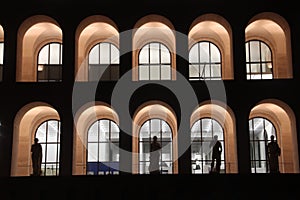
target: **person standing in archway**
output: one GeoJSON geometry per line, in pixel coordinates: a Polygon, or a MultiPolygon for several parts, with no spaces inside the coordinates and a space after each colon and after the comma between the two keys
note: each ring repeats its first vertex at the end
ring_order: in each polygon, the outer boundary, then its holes
{"type": "Polygon", "coordinates": [[[268,144],[267,146],[268,152],[268,158],[270,170],[270,173],[280,173],[279,168],[278,156],[282,155],[281,154],[281,150],[278,144],[275,140],[275,136],[273,135],[271,135],[271,140],[268,144]]]}
{"type": "Polygon", "coordinates": [[[214,139],[211,141],[210,146],[212,149],[212,156],[211,169],[210,173],[216,172],[214,173],[220,173],[221,159],[222,146],[220,141],[218,140],[218,136],[216,135],[214,135],[214,139]],[[216,161],[216,166],[214,166],[214,165],[216,161]]]}
{"type": "Polygon", "coordinates": [[[35,138],[34,140],[34,144],[32,144],[31,149],[31,154],[33,170],[33,176],[39,176],[41,175],[41,171],[42,155],[42,147],[40,143],[37,141],[39,141],[38,138],[35,138]]]}
{"type": "Polygon", "coordinates": [[[150,148],[150,161],[149,170],[150,174],[160,174],[159,164],[160,154],[161,145],[157,140],[157,136],[154,136],[150,148]]]}

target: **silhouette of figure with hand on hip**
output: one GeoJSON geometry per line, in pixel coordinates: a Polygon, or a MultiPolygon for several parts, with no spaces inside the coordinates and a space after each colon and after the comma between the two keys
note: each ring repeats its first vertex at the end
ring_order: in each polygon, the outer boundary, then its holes
{"type": "Polygon", "coordinates": [[[216,135],[214,135],[214,139],[212,140],[210,144],[210,148],[212,148],[212,156],[211,169],[210,173],[216,172],[214,173],[220,173],[221,159],[222,146],[220,141],[218,141],[218,136],[216,135]],[[216,166],[214,166],[215,162],[216,160],[216,166]]]}
{"type": "Polygon", "coordinates": [[[31,149],[32,164],[33,168],[33,176],[39,176],[41,175],[41,171],[42,155],[42,147],[40,143],[38,143],[38,138],[35,138],[34,140],[34,144],[32,144],[31,149]]]}
{"type": "Polygon", "coordinates": [[[281,150],[278,144],[275,140],[275,136],[273,135],[271,135],[271,140],[268,144],[267,146],[268,152],[269,165],[270,169],[270,173],[280,173],[279,168],[278,156],[280,156],[281,152],[281,150]]]}
{"type": "Polygon", "coordinates": [[[150,161],[149,170],[150,174],[160,174],[159,165],[160,153],[161,145],[157,140],[157,136],[154,136],[150,148],[150,161]]]}

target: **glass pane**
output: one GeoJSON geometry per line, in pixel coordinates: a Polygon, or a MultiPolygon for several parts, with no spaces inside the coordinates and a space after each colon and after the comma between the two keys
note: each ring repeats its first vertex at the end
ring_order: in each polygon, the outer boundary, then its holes
{"type": "Polygon", "coordinates": [[[162,65],[161,68],[161,80],[171,80],[171,66],[169,65],[162,65]]]}
{"type": "Polygon", "coordinates": [[[162,129],[161,127],[162,131],[164,137],[172,138],[171,130],[169,125],[164,121],[162,121],[162,129]]]}
{"type": "Polygon", "coordinates": [[[2,42],[0,42],[0,65],[3,65],[4,49],[4,43],[2,42]]]}
{"type": "Polygon", "coordinates": [[[119,65],[110,65],[111,74],[110,74],[111,76],[110,80],[118,80],[119,78],[119,65]]]}
{"type": "Polygon", "coordinates": [[[162,156],[162,160],[165,161],[170,161],[172,160],[171,151],[172,147],[172,143],[168,142],[162,142],[162,147],[163,147],[161,151],[162,151],[162,155],[160,156],[162,156]]]}
{"type": "Polygon", "coordinates": [[[205,78],[205,69],[209,66],[206,64],[200,64],[199,68],[200,66],[199,71],[199,77],[201,78],[205,78]]]}
{"type": "Polygon", "coordinates": [[[196,44],[190,49],[189,56],[189,62],[192,63],[199,63],[199,58],[198,54],[199,56],[198,48],[198,44],[196,44]]]}
{"type": "Polygon", "coordinates": [[[211,76],[211,66],[212,65],[208,64],[204,66],[204,74],[206,75],[203,75],[207,78],[210,78],[211,76]]]}
{"type": "Polygon", "coordinates": [[[262,118],[255,118],[253,119],[254,127],[254,131],[256,139],[257,140],[262,140],[266,139],[264,137],[264,119],[262,118]]]}
{"type": "Polygon", "coordinates": [[[173,166],[172,162],[163,162],[162,167],[162,172],[160,173],[165,174],[172,174],[172,166],[173,166]]]}
{"type": "Polygon", "coordinates": [[[46,164],[46,173],[45,171],[46,176],[53,176],[57,175],[58,171],[57,173],[58,168],[57,170],[57,164],[56,163],[54,164],[46,164]]]}
{"type": "Polygon", "coordinates": [[[263,79],[261,77],[261,74],[251,74],[250,79],[255,80],[263,79]]]}
{"type": "Polygon", "coordinates": [[[100,77],[102,79],[105,74],[105,71],[107,66],[105,65],[106,66],[100,65],[91,65],[90,63],[89,68],[89,72],[88,77],[89,75],[89,81],[99,81],[100,77]]]}
{"type": "Polygon", "coordinates": [[[149,80],[149,66],[145,66],[141,65],[143,66],[139,66],[139,80],[149,80]]]}
{"type": "Polygon", "coordinates": [[[261,73],[260,66],[260,64],[251,64],[251,71],[252,75],[254,73],[261,73]]]}
{"type": "Polygon", "coordinates": [[[170,53],[167,47],[163,45],[161,45],[161,63],[166,64],[172,63],[171,62],[170,53]]]}
{"type": "Polygon", "coordinates": [[[246,61],[246,62],[250,62],[249,55],[249,43],[248,41],[245,45],[246,61]]]}
{"type": "Polygon", "coordinates": [[[272,125],[268,120],[268,124],[267,122],[265,127],[267,134],[268,141],[269,140],[270,140],[271,135],[274,135],[274,139],[276,140],[276,131],[274,125],[273,127],[273,123],[272,125]]]}
{"type": "Polygon", "coordinates": [[[119,141],[119,129],[118,125],[113,122],[111,122],[111,141],[115,142],[119,141]]]}
{"type": "Polygon", "coordinates": [[[212,63],[211,68],[212,77],[221,77],[221,65],[219,64],[213,64],[212,63]]]}
{"type": "Polygon", "coordinates": [[[149,45],[145,45],[147,46],[144,46],[141,50],[139,54],[139,63],[142,64],[148,64],[149,62],[149,45]]]}
{"type": "Polygon", "coordinates": [[[160,45],[159,43],[151,43],[150,46],[150,63],[153,64],[159,64],[160,62],[160,56],[159,52],[160,53],[159,49],[160,45]]]}
{"type": "Polygon", "coordinates": [[[110,121],[108,120],[100,120],[100,140],[98,141],[104,142],[108,142],[110,138],[109,139],[110,135],[110,121]]]}
{"type": "Polygon", "coordinates": [[[88,142],[98,142],[98,122],[94,122],[96,123],[92,124],[90,128],[89,127],[88,136],[88,142]]]}
{"type": "Polygon", "coordinates": [[[221,55],[219,50],[215,45],[211,43],[210,48],[211,46],[211,62],[221,62],[221,55]]]}
{"type": "Polygon", "coordinates": [[[50,64],[48,63],[49,49],[49,45],[47,45],[43,47],[40,51],[38,57],[38,64],[50,64]]]}
{"type": "Polygon", "coordinates": [[[200,152],[201,144],[200,142],[193,142],[191,146],[192,158],[192,160],[200,160],[203,158],[200,156],[200,152]]]}
{"type": "Polygon", "coordinates": [[[196,121],[193,125],[191,129],[191,139],[193,140],[200,139],[200,120],[196,121]]]}
{"type": "Polygon", "coordinates": [[[111,145],[111,151],[112,161],[119,161],[119,143],[111,143],[110,147],[111,145]]]}
{"type": "Polygon", "coordinates": [[[217,121],[213,120],[213,135],[217,135],[218,136],[218,140],[223,140],[223,130],[221,126],[217,121]]]}
{"type": "Polygon", "coordinates": [[[119,50],[115,45],[111,45],[111,63],[114,64],[119,64],[119,50]]]}
{"type": "Polygon", "coordinates": [[[209,63],[209,55],[210,57],[209,50],[209,43],[207,42],[201,42],[200,44],[199,42],[200,48],[200,62],[203,63],[209,63]]]}
{"type": "Polygon", "coordinates": [[[212,138],[210,137],[203,137],[203,141],[201,147],[200,152],[203,158],[210,159],[211,159],[212,147],[213,149],[212,142],[212,138]]]}
{"type": "Polygon", "coordinates": [[[150,66],[150,80],[160,80],[160,67],[157,65],[154,65],[150,66]]]}
{"type": "Polygon", "coordinates": [[[246,64],[246,70],[247,74],[251,73],[250,68],[251,65],[250,64],[246,64]]]}
{"type": "Polygon", "coordinates": [[[273,78],[272,74],[262,74],[261,79],[273,79],[273,78]]]}
{"type": "Polygon", "coordinates": [[[140,174],[146,174],[147,173],[148,175],[149,171],[148,169],[149,167],[149,162],[140,162],[139,171],[140,174]]]}
{"type": "Polygon", "coordinates": [[[189,77],[194,78],[195,77],[199,77],[200,72],[199,71],[199,65],[198,65],[192,64],[194,65],[189,65],[189,77]]]}
{"type": "Polygon", "coordinates": [[[89,54],[89,64],[99,64],[100,60],[99,62],[99,45],[95,45],[97,46],[94,46],[91,50],[89,54]]]}
{"type": "Polygon", "coordinates": [[[47,144],[47,161],[45,162],[55,162],[59,161],[57,159],[57,144],[47,144]]]}
{"type": "Polygon", "coordinates": [[[109,43],[101,43],[100,46],[100,64],[109,64],[110,62],[110,52],[109,43]]]}
{"type": "Polygon", "coordinates": [[[47,141],[50,142],[57,142],[58,136],[59,135],[58,132],[58,122],[56,121],[48,121],[48,136],[47,141]]]}
{"type": "MultiPolygon", "coordinates": [[[[46,144],[45,143],[41,143],[42,149],[42,163],[46,162],[46,159],[45,161],[46,157],[46,144]]],[[[39,140],[39,142],[40,142],[40,141],[39,140]]]]}
{"type": "Polygon", "coordinates": [[[161,130],[160,123],[161,120],[157,119],[152,119],[151,122],[150,126],[151,124],[151,132],[159,132],[161,130]]]}
{"type": "Polygon", "coordinates": [[[261,141],[259,142],[260,148],[260,159],[262,160],[266,160],[267,159],[266,156],[266,142],[265,141],[261,141]]]}
{"type": "Polygon", "coordinates": [[[271,59],[271,52],[269,48],[266,44],[262,43],[261,44],[261,56],[262,58],[260,59],[264,62],[265,61],[269,61],[270,63],[271,59]]]}
{"type": "Polygon", "coordinates": [[[212,124],[211,119],[202,119],[201,121],[202,135],[203,137],[212,138],[213,134],[212,136],[212,124]]]}
{"type": "Polygon", "coordinates": [[[88,143],[88,149],[87,162],[99,161],[98,160],[98,144],[96,143],[97,144],[93,143],[88,143]]]}
{"type": "Polygon", "coordinates": [[[271,69],[272,66],[272,65],[268,63],[262,63],[262,73],[269,74],[273,73],[272,72],[271,70],[272,68],[271,69]]]}
{"type": "Polygon", "coordinates": [[[110,144],[108,143],[99,143],[99,161],[103,161],[102,162],[106,161],[110,161],[109,157],[110,155],[110,144]]]}
{"type": "Polygon", "coordinates": [[[56,43],[52,43],[51,45],[50,43],[50,63],[48,64],[61,64],[60,61],[60,44],[56,43]]]}
{"type": "Polygon", "coordinates": [[[46,122],[45,122],[39,126],[37,130],[36,135],[35,137],[39,139],[39,143],[45,143],[46,141],[46,122]]]}
{"type": "Polygon", "coordinates": [[[148,139],[150,137],[149,134],[149,121],[148,121],[144,123],[140,130],[140,140],[144,140],[144,138],[148,139]]]}
{"type": "Polygon", "coordinates": [[[252,62],[256,62],[260,61],[260,55],[259,46],[259,42],[257,41],[251,41],[250,44],[250,61],[252,62]]]}
{"type": "Polygon", "coordinates": [[[149,155],[150,149],[150,143],[148,142],[140,142],[139,145],[139,149],[140,149],[139,153],[139,157],[140,161],[149,161],[149,159],[150,153],[149,155]]]}

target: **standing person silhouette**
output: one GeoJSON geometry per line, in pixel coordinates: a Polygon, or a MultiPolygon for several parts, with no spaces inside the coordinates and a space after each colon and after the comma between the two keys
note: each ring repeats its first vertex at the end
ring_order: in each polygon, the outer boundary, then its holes
{"type": "Polygon", "coordinates": [[[214,139],[212,140],[210,144],[210,148],[212,148],[212,156],[211,169],[210,173],[217,172],[215,173],[220,173],[221,159],[222,146],[220,141],[218,141],[218,136],[216,135],[214,135],[214,139]],[[216,164],[215,171],[214,170],[214,166],[216,160],[216,164]]]}
{"type": "Polygon", "coordinates": [[[34,140],[34,144],[32,144],[31,149],[32,164],[33,168],[33,176],[39,176],[41,175],[41,171],[42,155],[42,147],[40,143],[38,143],[38,138],[35,138],[34,140]]]}
{"type": "Polygon", "coordinates": [[[150,174],[160,174],[159,165],[160,153],[161,145],[157,140],[157,136],[153,136],[153,140],[150,146],[150,161],[149,170],[150,174]]]}
{"type": "Polygon", "coordinates": [[[281,152],[281,150],[278,144],[275,140],[275,136],[273,135],[270,136],[271,140],[268,144],[267,146],[268,154],[269,165],[270,169],[270,173],[280,173],[279,168],[278,156],[280,156],[281,152]]]}

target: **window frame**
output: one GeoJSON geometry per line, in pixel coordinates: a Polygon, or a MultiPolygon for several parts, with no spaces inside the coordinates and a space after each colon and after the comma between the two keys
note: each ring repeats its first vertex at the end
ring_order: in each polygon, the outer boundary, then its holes
{"type": "Polygon", "coordinates": [[[37,133],[39,129],[42,125],[46,124],[46,136],[45,134],[46,141],[44,142],[39,139],[39,143],[42,145],[43,151],[43,158],[41,166],[43,176],[51,176],[51,175],[48,175],[47,172],[47,165],[51,164],[52,166],[54,165],[56,166],[56,170],[54,175],[52,173],[52,176],[57,176],[59,176],[60,158],[60,144],[61,128],[61,124],[60,120],[54,119],[49,119],[45,121],[44,121],[39,125],[38,126],[35,132],[34,137],[35,138],[37,137],[37,133]],[[57,134],[57,138],[56,142],[48,142],[48,130],[49,122],[57,122],[58,124],[57,129],[58,127],[57,134]],[[48,146],[53,144],[57,145],[56,150],[57,150],[56,161],[54,162],[48,162],[47,160],[48,146]]]}
{"type": "Polygon", "coordinates": [[[159,120],[160,129],[159,132],[159,137],[157,137],[157,141],[161,144],[160,154],[159,163],[160,161],[160,166],[159,166],[161,175],[162,174],[173,174],[174,172],[174,167],[173,158],[174,154],[173,143],[173,133],[170,124],[166,121],[160,118],[151,118],[143,122],[143,123],[140,127],[138,135],[138,173],[141,174],[149,174],[149,170],[148,168],[150,163],[150,159],[145,158],[145,160],[141,160],[140,157],[141,151],[140,146],[143,145],[147,144],[149,148],[149,153],[150,151],[150,146],[152,141],[155,134],[153,132],[157,133],[155,131],[151,131],[151,122],[155,120],[159,120]],[[143,127],[148,121],[149,123],[148,132],[149,136],[147,141],[142,141],[141,138],[141,130],[143,127]],[[162,134],[163,134],[162,128],[163,122],[167,125],[169,130],[170,130],[170,140],[163,140],[162,134]],[[170,160],[167,160],[163,159],[162,152],[165,145],[163,144],[170,145],[170,151],[171,149],[170,156],[170,160]],[[168,163],[172,165],[171,167],[170,167],[172,171],[171,172],[167,171],[161,163],[168,163]],[[142,165],[145,167],[144,173],[141,173],[141,164],[144,163],[146,164],[142,165]],[[153,136],[152,133],[154,134],[153,136]]]}
{"type": "Polygon", "coordinates": [[[152,41],[147,43],[139,50],[138,55],[138,65],[137,69],[138,73],[138,80],[141,81],[157,81],[168,80],[172,80],[172,55],[169,48],[164,43],[157,41],[152,41]],[[158,44],[159,46],[159,62],[157,63],[151,63],[151,45],[153,45],[154,44],[158,44]],[[140,55],[144,48],[148,48],[148,63],[141,63],[140,60],[140,55]],[[169,62],[165,63],[162,63],[162,47],[164,47],[167,51],[168,49],[169,57],[169,62]],[[153,68],[153,66],[158,66],[159,70],[159,77],[160,78],[156,79],[151,78],[151,68],[153,68]],[[140,71],[141,71],[140,67],[148,67],[148,78],[146,79],[141,79],[140,76],[140,71]],[[170,68],[170,73],[169,78],[162,78],[162,67],[165,66],[166,66],[170,68]]]}
{"type": "Polygon", "coordinates": [[[119,62],[120,56],[120,51],[118,47],[114,44],[110,42],[98,42],[98,43],[92,46],[88,53],[88,81],[116,81],[119,79],[120,75],[120,60],[119,62]],[[102,76],[97,79],[92,79],[90,73],[91,75],[91,67],[94,68],[102,68],[106,69],[100,74],[102,75],[107,74],[105,73],[109,74],[109,78],[106,78],[102,76]],[[109,45],[109,49],[108,56],[109,56],[108,61],[110,62],[102,64],[101,63],[101,59],[102,55],[101,50],[101,45],[103,44],[107,44],[109,45]],[[97,47],[98,49],[99,47],[98,58],[98,64],[90,64],[90,55],[93,49],[97,47]],[[118,63],[114,63],[113,61],[112,54],[112,46],[116,48],[118,51],[118,63]],[[117,75],[114,75],[114,68],[117,68],[117,75]],[[108,72],[105,71],[108,70],[108,72]]]}
{"type": "Polygon", "coordinates": [[[63,44],[60,42],[49,42],[41,47],[38,52],[37,61],[37,73],[36,78],[37,76],[37,82],[61,82],[62,80],[62,71],[63,66],[62,62],[63,56],[63,44]],[[51,59],[53,55],[51,53],[51,45],[53,45],[54,44],[58,44],[59,46],[59,57],[58,59],[59,63],[57,64],[51,64],[51,59]],[[43,49],[48,47],[47,63],[39,63],[40,54],[43,49]],[[49,73],[52,67],[53,69],[54,67],[58,68],[58,77],[56,78],[51,79],[49,76],[49,73]],[[45,68],[46,77],[43,79],[39,78],[40,76],[40,67],[44,68],[42,70],[45,68]]]}
{"type": "Polygon", "coordinates": [[[277,133],[276,129],[274,125],[271,121],[266,118],[262,117],[252,117],[254,118],[250,118],[248,124],[249,128],[249,132],[250,152],[250,157],[251,169],[251,173],[268,173],[269,171],[269,167],[267,151],[267,144],[271,141],[269,136],[268,138],[268,136],[273,135],[275,136],[275,141],[277,138],[277,133]],[[262,120],[263,125],[263,129],[266,130],[266,122],[268,122],[271,126],[272,124],[272,129],[274,130],[274,134],[270,133],[272,134],[268,135],[268,131],[264,136],[264,140],[254,139],[254,134],[252,134],[253,136],[251,139],[251,134],[250,129],[251,127],[254,132],[254,125],[253,121],[258,119],[261,120],[262,120]],[[265,154],[264,152],[265,159],[261,159],[262,156],[260,154],[262,150],[260,144],[263,143],[264,143],[265,147],[265,154]],[[256,159],[256,151],[255,153],[256,148],[251,147],[253,146],[252,143],[256,144],[260,148],[258,149],[259,153],[258,159],[256,159]],[[262,165],[262,163],[265,163],[266,168],[261,170],[266,170],[264,171],[259,170],[257,165],[262,165]],[[252,126],[252,127],[250,125],[251,122],[252,126]]]}
{"type": "Polygon", "coordinates": [[[220,50],[218,46],[212,42],[207,40],[202,40],[204,41],[199,41],[192,45],[190,49],[189,50],[189,81],[209,80],[222,80],[222,55],[220,50]],[[208,43],[208,54],[209,52],[208,58],[209,62],[202,62],[200,61],[201,57],[201,50],[200,45],[204,43],[208,43]],[[197,44],[197,54],[198,62],[193,63],[190,61],[190,57],[191,51],[197,44]],[[212,46],[216,48],[218,51],[220,60],[217,62],[212,62],[212,46]],[[191,68],[192,67],[198,67],[199,75],[199,76],[192,77],[190,74],[191,68]],[[212,66],[215,65],[219,67],[219,72],[220,76],[212,76],[212,66]],[[209,76],[207,78],[205,75],[205,69],[207,66],[208,65],[209,72],[209,76]],[[200,73],[201,69],[200,71],[202,64],[203,66],[203,68],[201,74],[200,73]]]}
{"type": "Polygon", "coordinates": [[[246,66],[246,79],[249,80],[261,80],[274,79],[274,72],[273,57],[273,53],[269,45],[263,41],[262,40],[254,39],[253,40],[249,40],[245,42],[246,61],[245,60],[246,66]],[[251,53],[251,42],[253,45],[253,42],[258,42],[259,46],[259,60],[257,61],[252,61],[251,58],[252,58],[251,55],[253,52],[251,53]],[[262,44],[269,50],[270,56],[270,60],[268,61],[263,61],[262,58],[262,44]],[[270,65],[273,67],[269,68],[271,72],[272,73],[264,73],[263,70],[263,65],[267,65],[266,66],[270,65]],[[252,69],[251,65],[259,65],[259,68],[260,72],[256,72],[256,73],[251,71],[252,69]],[[263,78],[264,75],[271,75],[271,78],[263,78]],[[259,78],[252,78],[253,75],[257,75],[261,77],[259,78]],[[248,51],[248,56],[247,54],[248,51]],[[247,48],[248,46],[248,50],[247,48]],[[248,61],[247,59],[248,57],[248,61]]]}
{"type": "MultiPolygon", "coordinates": [[[[99,147],[100,149],[100,144],[108,144],[110,150],[112,145],[116,145],[116,143],[118,147],[120,143],[120,129],[117,123],[114,121],[110,119],[106,118],[102,118],[95,121],[88,127],[86,137],[86,174],[89,175],[106,175],[111,174],[109,175],[119,174],[119,158],[116,162],[112,157],[112,152],[108,151],[109,155],[109,160],[107,161],[101,161],[99,160],[101,152],[100,153],[99,147]],[[109,125],[109,141],[100,141],[100,134],[104,132],[100,131],[101,127],[100,126],[101,121],[108,121],[109,125]],[[97,146],[97,161],[95,161],[89,162],[88,158],[89,152],[89,144],[96,144],[97,146]],[[89,142],[89,132],[91,127],[96,124],[97,122],[97,141],[89,142]],[[118,126],[118,141],[114,143],[111,139],[112,135],[112,124],[114,124],[117,128],[118,126]],[[90,166],[96,166],[97,169],[92,173],[90,169],[90,166]],[[106,171],[101,171],[99,168],[102,166],[108,170],[106,171]],[[118,167],[118,169],[114,168],[118,167]]],[[[106,153],[108,152],[103,152],[106,153]]]]}
{"type": "Polygon", "coordinates": [[[199,161],[196,157],[196,159],[193,159],[193,146],[196,146],[197,143],[202,146],[205,147],[205,143],[209,143],[212,141],[215,134],[213,128],[214,128],[214,124],[213,123],[217,124],[222,130],[222,139],[217,139],[221,142],[222,146],[221,159],[221,169],[220,173],[226,173],[226,156],[225,149],[226,151],[225,144],[225,138],[224,129],[219,122],[215,119],[211,117],[202,117],[204,118],[197,119],[192,125],[190,130],[191,144],[191,166],[192,174],[201,174],[206,174],[210,172],[210,168],[209,169],[206,173],[204,171],[204,165],[208,165],[210,167],[212,161],[211,152],[207,152],[209,153],[208,158],[203,159],[203,155],[199,161]],[[211,125],[212,129],[211,134],[211,140],[204,141],[203,138],[203,129],[202,124],[203,126],[203,120],[210,120],[211,125]],[[200,135],[199,139],[194,139],[192,136],[192,130],[196,123],[199,123],[199,133],[198,131],[197,135],[201,134],[200,135]],[[196,165],[199,165],[201,171],[195,171],[198,170],[196,165]]]}

